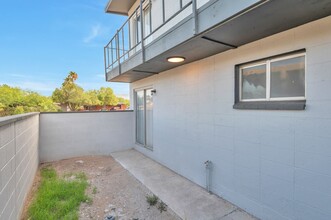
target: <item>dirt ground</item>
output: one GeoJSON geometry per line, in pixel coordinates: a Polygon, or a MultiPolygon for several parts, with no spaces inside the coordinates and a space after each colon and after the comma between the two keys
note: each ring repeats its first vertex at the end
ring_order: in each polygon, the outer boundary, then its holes
{"type": "MultiPolygon", "coordinates": [[[[104,220],[111,216],[118,217],[115,219],[128,220],[176,220],[180,219],[173,211],[168,208],[166,209],[168,210],[161,213],[158,209],[158,205],[150,207],[146,200],[146,195],[152,195],[152,193],[134,177],[110,156],[93,156],[88,157],[84,157],[68,159],[51,163],[60,176],[70,173],[84,172],[87,176],[90,184],[87,193],[93,200],[92,204],[83,203],[80,208],[79,215],[81,220],[94,219],[104,220]]],[[[28,198],[27,203],[31,202],[32,197],[38,185],[39,179],[37,174],[32,192],[28,198]]],[[[23,220],[26,215],[26,209],[23,215],[23,220]]],[[[41,166],[49,165],[47,163],[41,166]]]]}

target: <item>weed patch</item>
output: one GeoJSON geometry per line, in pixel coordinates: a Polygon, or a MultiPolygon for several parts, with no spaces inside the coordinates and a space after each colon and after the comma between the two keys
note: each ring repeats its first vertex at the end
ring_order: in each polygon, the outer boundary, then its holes
{"type": "Polygon", "coordinates": [[[59,178],[55,170],[51,167],[46,167],[41,170],[41,184],[37,192],[35,199],[29,208],[29,218],[34,220],[55,219],[66,219],[71,220],[78,219],[78,210],[81,203],[87,201],[91,202],[91,200],[85,193],[88,184],[86,176],[84,173],[72,174],[76,177],[70,181],[68,181],[64,178],[59,178]]]}
{"type": "Polygon", "coordinates": [[[97,194],[98,190],[97,192],[97,187],[93,187],[92,194],[97,194]]]}
{"type": "Polygon", "coordinates": [[[149,195],[147,196],[146,197],[147,203],[151,206],[152,206],[156,205],[158,201],[158,197],[155,195],[149,195]]]}
{"type": "Polygon", "coordinates": [[[167,206],[162,200],[159,204],[158,209],[160,212],[161,213],[165,211],[167,211],[167,206]]]}

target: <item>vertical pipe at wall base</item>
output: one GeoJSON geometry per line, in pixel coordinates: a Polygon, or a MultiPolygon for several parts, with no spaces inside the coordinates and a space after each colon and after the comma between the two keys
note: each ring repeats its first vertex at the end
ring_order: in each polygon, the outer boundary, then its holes
{"type": "Polygon", "coordinates": [[[213,193],[211,191],[211,178],[212,162],[209,160],[208,160],[204,162],[206,170],[206,189],[209,193],[213,193]]]}

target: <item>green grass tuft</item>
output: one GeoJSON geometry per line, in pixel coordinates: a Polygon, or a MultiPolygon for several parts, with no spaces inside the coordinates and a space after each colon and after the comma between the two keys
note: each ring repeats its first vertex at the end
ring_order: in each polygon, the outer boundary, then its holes
{"type": "Polygon", "coordinates": [[[69,181],[58,177],[55,170],[50,167],[46,167],[41,170],[41,174],[42,180],[35,199],[29,208],[29,215],[30,219],[37,220],[42,220],[46,219],[53,220],[59,219],[70,220],[74,220],[78,219],[78,211],[79,207],[82,202],[91,201],[91,200],[85,193],[86,189],[88,186],[86,175],[83,173],[75,174],[76,179],[69,181]]]}
{"type": "Polygon", "coordinates": [[[154,195],[150,195],[146,196],[146,200],[149,205],[152,206],[156,205],[158,201],[158,197],[157,196],[153,194],[154,195]]]}
{"type": "Polygon", "coordinates": [[[87,181],[87,177],[85,173],[83,172],[81,172],[74,175],[77,179],[84,181],[87,181]]]}
{"type": "Polygon", "coordinates": [[[55,170],[49,166],[46,167],[41,170],[41,174],[42,180],[48,180],[57,178],[57,174],[55,170]]]}

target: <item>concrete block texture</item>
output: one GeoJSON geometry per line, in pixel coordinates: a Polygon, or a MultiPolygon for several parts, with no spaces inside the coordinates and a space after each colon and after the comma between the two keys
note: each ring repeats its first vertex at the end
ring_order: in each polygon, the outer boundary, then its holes
{"type": "Polygon", "coordinates": [[[39,136],[39,113],[33,113],[31,114],[27,114],[1,118],[0,133],[0,215],[0,220],[6,220],[19,219],[23,206],[25,198],[31,187],[39,164],[38,148],[39,136]]]}
{"type": "Polygon", "coordinates": [[[108,155],[113,152],[132,148],[134,145],[134,114],[131,110],[126,112],[99,112],[65,113],[45,113],[40,115],[40,158],[41,162],[53,161],[80,156],[95,155],[108,155]]]}
{"type": "Polygon", "coordinates": [[[133,90],[149,86],[157,90],[157,94],[153,97],[154,105],[153,126],[154,130],[153,135],[154,145],[152,151],[137,145],[136,149],[201,186],[206,186],[204,162],[210,159],[213,163],[212,180],[211,185],[212,191],[261,219],[314,219],[318,220],[331,219],[331,95],[331,48],[331,16],[324,18],[205,59],[169,70],[131,84],[131,96],[133,101],[133,90]],[[235,65],[301,49],[306,49],[306,109],[302,111],[262,110],[233,110],[234,98],[235,65]]]}

